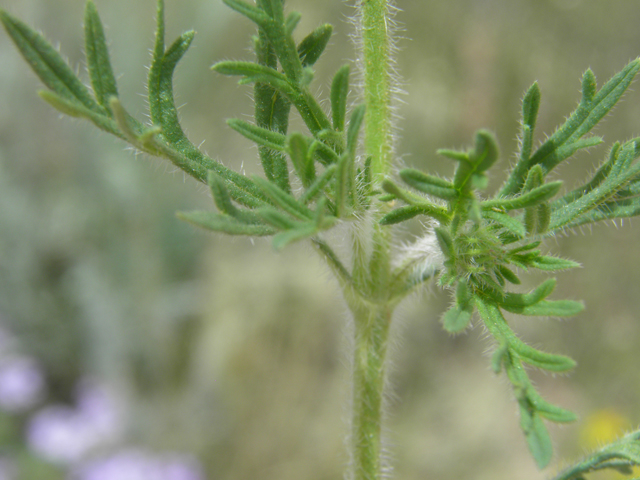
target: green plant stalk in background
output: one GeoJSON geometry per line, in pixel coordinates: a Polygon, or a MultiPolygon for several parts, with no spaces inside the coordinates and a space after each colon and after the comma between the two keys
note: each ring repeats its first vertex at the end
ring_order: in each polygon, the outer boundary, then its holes
{"type": "MultiPolygon", "coordinates": [[[[569,300],[548,300],[557,283],[551,277],[526,294],[510,290],[530,269],[551,272],[578,267],[576,262],[547,255],[540,249],[544,240],[575,226],[640,215],[640,139],[613,144],[606,160],[585,184],[569,192],[562,192],[562,181],[549,181],[547,174],[578,151],[604,142],[591,132],[619,101],[640,69],[640,59],[634,60],[598,89],[594,73],[587,69],[582,79],[582,96],[577,108],[559,128],[535,150],[534,133],[541,97],[537,82],[526,92],[522,104],[520,146],[515,164],[503,186],[493,195],[487,195],[489,172],[500,158],[497,143],[490,132],[479,129],[469,150],[438,150],[438,154],[457,163],[452,180],[408,168],[395,173],[393,142],[393,7],[389,0],[356,0],[363,102],[349,110],[350,66],[342,66],[331,81],[329,116],[310,90],[315,65],[329,42],[333,27],[323,24],[298,41],[293,37],[301,15],[295,11],[285,15],[283,0],[223,0],[225,4],[256,24],[257,34],[253,37],[256,61],[220,61],[211,68],[220,74],[240,77],[240,84],[254,84],[255,123],[230,118],[227,125],[258,145],[264,176],[246,177],[204,154],[183,134],[173,96],[173,72],[193,41],[194,32],[186,32],[167,47],[165,43],[164,0],[158,0],[156,36],[148,78],[149,124],[144,124],[129,115],[120,101],[101,22],[92,0],[87,1],[85,13],[85,48],[91,91],[41,35],[5,12],[0,12],[0,20],[28,63],[47,87],[39,96],[65,114],[86,119],[143,152],[165,158],[209,187],[218,211],[181,212],[178,217],[202,228],[233,235],[272,236],[275,249],[307,239],[335,274],[353,318],[354,334],[350,480],[379,480],[385,473],[382,435],[385,402],[387,346],[394,310],[401,300],[431,279],[454,294],[453,306],[441,317],[444,328],[453,334],[465,331],[477,311],[478,320],[495,341],[491,365],[496,374],[505,372],[520,410],[520,425],[533,459],[541,469],[552,460],[552,443],[545,422],[572,422],[576,415],[541,398],[529,377],[527,367],[562,373],[575,367],[573,359],[534,348],[522,341],[510,326],[508,316],[565,317],[580,313],[583,304],[569,300]],[[391,250],[397,230],[390,226],[424,215],[431,226],[416,242],[398,253],[391,250]],[[328,232],[340,224],[339,234],[349,236],[350,251],[339,255],[328,232]],[[297,111],[308,131],[289,131],[290,112],[297,111]]],[[[611,468],[627,473],[640,463],[640,430],[614,442],[559,474],[555,480],[580,480],[590,471],[611,468]]]]}

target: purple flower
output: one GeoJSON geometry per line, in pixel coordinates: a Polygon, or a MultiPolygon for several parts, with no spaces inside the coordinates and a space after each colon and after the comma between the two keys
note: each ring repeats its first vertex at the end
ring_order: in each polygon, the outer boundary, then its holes
{"type": "Polygon", "coordinates": [[[77,407],[78,413],[87,423],[96,436],[101,436],[103,443],[117,439],[124,433],[124,412],[122,407],[116,400],[115,395],[109,393],[106,388],[93,381],[85,380],[79,385],[77,397],[77,407]]]}
{"type": "Polygon", "coordinates": [[[88,462],[76,470],[72,476],[72,480],[204,480],[205,476],[200,465],[191,457],[174,454],[165,459],[140,449],[127,449],[119,452],[109,457],[88,462]]]}
{"type": "Polygon", "coordinates": [[[148,458],[143,452],[135,450],[131,450],[121,452],[107,458],[93,461],[85,465],[79,469],[76,475],[72,476],[73,480],[161,480],[161,473],[157,464],[148,458]]]}
{"type": "Polygon", "coordinates": [[[78,397],[78,408],[73,408],[68,406],[56,405],[47,407],[38,412],[31,420],[27,429],[27,440],[31,448],[42,457],[53,462],[65,464],[78,462],[82,459],[92,450],[115,440],[120,436],[123,427],[122,416],[113,399],[102,389],[91,383],[87,382],[80,386],[78,397]]]}
{"type": "Polygon", "coordinates": [[[194,457],[186,455],[174,455],[164,460],[164,475],[163,480],[205,480],[205,475],[201,465],[197,461],[194,457]]]}
{"type": "Polygon", "coordinates": [[[12,413],[18,413],[26,411],[34,407],[41,399],[44,392],[44,378],[40,368],[33,359],[26,357],[13,358],[4,360],[0,365],[0,408],[12,413]]]}
{"type": "Polygon", "coordinates": [[[58,463],[70,463],[80,460],[89,449],[93,447],[95,442],[82,419],[74,408],[63,406],[51,406],[43,409],[32,418],[27,428],[27,440],[32,450],[47,460],[58,463]]]}

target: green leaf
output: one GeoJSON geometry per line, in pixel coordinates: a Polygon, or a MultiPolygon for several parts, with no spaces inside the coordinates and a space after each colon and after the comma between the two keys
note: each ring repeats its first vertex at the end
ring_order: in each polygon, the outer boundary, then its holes
{"type": "Polygon", "coordinates": [[[192,31],[184,34],[164,53],[164,1],[158,0],[158,25],[148,88],[150,96],[149,101],[152,119],[156,126],[146,127],[128,114],[117,98],[109,93],[114,93],[110,86],[110,74],[105,72],[106,64],[96,65],[107,58],[97,16],[92,5],[87,6],[85,25],[90,44],[87,48],[88,60],[95,72],[99,70],[107,81],[102,83],[103,99],[107,103],[106,107],[99,105],[54,48],[39,34],[4,12],[0,12],[0,19],[24,56],[51,92],[39,94],[55,107],[71,115],[85,117],[102,129],[132,143],[135,147],[150,154],[167,158],[178,167],[202,182],[207,182],[208,170],[213,170],[226,180],[231,198],[247,206],[254,207],[266,204],[262,194],[250,180],[202,154],[186,137],[180,128],[172,94],[171,75],[176,64],[188,47],[193,37],[192,31]],[[109,111],[114,115],[109,119],[109,111]]]}
{"type": "Polygon", "coordinates": [[[596,77],[591,69],[587,69],[583,75],[582,80],[582,102],[586,104],[590,104],[593,100],[597,91],[596,77]]]}
{"type": "Polygon", "coordinates": [[[356,149],[357,149],[359,132],[365,117],[365,104],[361,104],[353,109],[350,119],[347,134],[347,147],[350,154],[355,159],[356,149]]]}
{"type": "Polygon", "coordinates": [[[521,283],[520,279],[509,269],[503,265],[499,265],[497,268],[498,272],[508,281],[513,284],[518,285],[521,283]]]}
{"type": "Polygon", "coordinates": [[[76,101],[66,99],[49,90],[39,90],[38,95],[45,101],[57,110],[66,115],[78,118],[91,118],[95,113],[76,101]]]}
{"type": "Polygon", "coordinates": [[[583,98],[577,108],[560,128],[544,142],[536,152],[529,158],[519,160],[500,192],[500,196],[506,196],[515,194],[521,189],[526,173],[533,165],[540,164],[547,173],[557,165],[572,149],[571,145],[576,143],[591,131],[613,108],[627,90],[640,68],[640,59],[636,59],[631,62],[620,72],[613,77],[594,95],[592,91],[594,79],[588,72],[583,78],[583,98]]]}
{"type": "Polygon", "coordinates": [[[388,178],[385,178],[381,185],[384,191],[392,195],[393,196],[392,200],[395,199],[399,199],[410,205],[414,205],[424,203],[425,201],[424,197],[416,195],[409,191],[405,190],[401,188],[388,178]]]}
{"type": "MultiPolygon", "coordinates": [[[[553,480],[585,480],[583,474],[606,469],[613,469],[620,473],[630,476],[633,472],[631,467],[640,465],[640,431],[636,430],[625,435],[601,447],[582,460],[568,467],[553,478],[553,480]]],[[[635,478],[631,480],[637,480],[637,476],[635,478]]]]}
{"type": "Polygon", "coordinates": [[[116,81],[112,68],[103,28],[98,12],[92,0],[86,2],[84,25],[85,29],[85,51],[87,62],[87,66],[92,85],[93,90],[98,103],[104,107],[108,107],[109,98],[118,96],[116,81]]]}
{"type": "Polygon", "coordinates": [[[627,205],[620,205],[616,203],[607,203],[595,209],[581,215],[575,220],[565,226],[570,228],[590,223],[599,222],[605,220],[613,220],[634,217],[640,215],[640,200],[634,199],[633,204],[627,205]]]}
{"type": "Polygon", "coordinates": [[[540,165],[534,165],[529,171],[526,178],[525,183],[523,187],[523,192],[527,192],[532,190],[538,188],[544,184],[544,171],[540,165]]]}
{"type": "Polygon", "coordinates": [[[571,369],[575,366],[575,362],[569,357],[543,352],[527,345],[518,338],[508,325],[495,301],[478,296],[476,296],[475,303],[479,314],[492,336],[501,344],[507,344],[510,350],[523,361],[531,365],[539,368],[556,372],[563,372],[571,369]]]}
{"type": "Polygon", "coordinates": [[[324,51],[331,37],[334,28],[329,24],[324,24],[317,28],[301,41],[298,47],[298,53],[303,67],[311,66],[314,65],[324,51]]]}
{"type": "Polygon", "coordinates": [[[219,211],[224,214],[235,217],[237,209],[233,204],[230,196],[224,184],[224,182],[218,175],[213,172],[209,172],[208,183],[215,203],[219,211]]]}
{"type": "MultiPolygon", "coordinates": [[[[157,0],[157,25],[152,64],[149,71],[148,88],[150,114],[152,121],[162,129],[161,136],[164,141],[155,141],[153,154],[166,157],[176,166],[200,181],[207,183],[208,173],[211,169],[229,182],[227,186],[233,199],[249,207],[254,207],[266,204],[263,195],[249,179],[231,170],[201,153],[188,139],[180,126],[173,93],[173,73],[177,64],[189,47],[194,37],[194,32],[187,32],[182,35],[165,52],[164,33],[165,29],[164,18],[164,0],[157,0]]],[[[142,126],[129,116],[121,114],[120,124],[132,127],[133,133],[141,134],[142,126]]],[[[115,107],[121,113],[126,113],[118,101],[112,98],[109,105],[117,118],[115,107]]]]}
{"type": "Polygon", "coordinates": [[[458,197],[458,193],[451,182],[432,175],[426,174],[418,170],[412,169],[403,169],[398,173],[403,181],[413,188],[421,192],[446,200],[454,200],[458,197]]]}
{"type": "MultiPolygon", "coordinates": [[[[331,157],[335,157],[336,161],[339,157],[337,152],[343,153],[345,149],[345,136],[343,132],[339,132],[333,129],[324,129],[317,132],[315,135],[316,144],[312,144],[313,150],[318,152],[319,160],[322,161],[322,155],[326,156],[323,150],[327,150],[333,152],[326,158],[333,160],[331,157]]],[[[334,161],[330,162],[334,164],[334,161]]]]}
{"type": "Polygon", "coordinates": [[[489,209],[480,211],[483,218],[489,219],[497,223],[516,236],[521,238],[525,236],[525,226],[517,219],[505,213],[491,209],[489,209]]]}
{"type": "Polygon", "coordinates": [[[525,212],[525,225],[527,234],[532,235],[545,233],[550,225],[551,215],[551,209],[548,203],[544,202],[537,206],[527,208],[525,212]]]}
{"type": "Polygon", "coordinates": [[[216,206],[221,213],[234,217],[238,217],[238,208],[233,203],[225,184],[225,182],[219,175],[210,170],[208,178],[208,183],[216,206]]]}
{"type": "Polygon", "coordinates": [[[444,329],[448,332],[453,334],[460,333],[468,327],[471,320],[473,311],[464,310],[455,305],[454,304],[444,315],[442,321],[444,329]]]}
{"type": "Polygon", "coordinates": [[[331,105],[333,126],[335,130],[342,132],[345,127],[346,109],[349,90],[349,81],[350,69],[349,65],[344,65],[338,70],[333,79],[331,89],[331,105]]]}
{"type": "Polygon", "coordinates": [[[74,117],[88,119],[99,128],[112,134],[122,139],[126,139],[125,135],[121,132],[116,122],[111,118],[103,114],[96,113],[95,111],[87,108],[75,100],[71,100],[64,98],[49,90],[39,90],[38,95],[53,107],[64,114],[74,117]]]}
{"type": "Polygon", "coordinates": [[[257,3],[261,5],[263,9],[265,9],[276,23],[283,23],[285,20],[283,5],[284,4],[283,0],[258,0],[257,3]]]}
{"type": "Polygon", "coordinates": [[[440,227],[435,227],[434,231],[438,243],[443,254],[447,258],[451,258],[455,256],[455,250],[453,240],[449,232],[445,229],[440,227]]]}
{"type": "Polygon", "coordinates": [[[571,412],[546,402],[535,390],[518,355],[507,342],[501,342],[493,357],[492,363],[496,372],[504,365],[507,376],[513,386],[514,392],[520,408],[520,424],[531,453],[540,468],[544,468],[548,463],[552,455],[552,448],[549,436],[542,418],[559,422],[567,422],[575,420],[576,416],[571,412]]]}
{"type": "MultiPolygon", "coordinates": [[[[127,141],[141,150],[145,150],[147,147],[141,140],[143,137],[150,141],[148,133],[141,124],[130,115],[125,109],[117,97],[111,97],[109,104],[109,108],[112,113],[118,129],[127,141]]],[[[148,130],[154,130],[154,127],[148,130]]]]}
{"type": "Polygon", "coordinates": [[[177,213],[178,218],[199,227],[218,232],[234,235],[265,236],[274,234],[276,230],[266,225],[252,224],[248,224],[241,222],[234,218],[226,215],[205,211],[194,211],[192,212],[181,212],[177,213]]]}
{"type": "Polygon", "coordinates": [[[279,151],[286,152],[286,136],[280,133],[265,129],[249,123],[243,120],[237,119],[227,119],[227,124],[236,131],[245,137],[255,142],[259,145],[279,151]]]}
{"type": "Polygon", "coordinates": [[[300,223],[281,211],[271,207],[261,207],[255,210],[255,211],[259,218],[266,223],[280,230],[289,230],[297,228],[300,223]]]}
{"type": "MultiPolygon", "coordinates": [[[[193,172],[199,168],[192,163],[198,163],[196,159],[201,155],[197,148],[190,143],[180,126],[178,114],[173,95],[173,74],[178,63],[192,43],[195,33],[187,32],[178,37],[168,50],[165,50],[164,0],[158,0],[157,7],[157,24],[152,63],[148,75],[148,96],[150,117],[153,123],[161,127],[163,137],[170,143],[182,151],[191,161],[191,165],[186,168],[180,167],[195,176],[199,174],[193,172]]],[[[198,175],[200,181],[207,181],[208,169],[198,175]]]]}
{"type": "Polygon", "coordinates": [[[151,119],[153,123],[162,127],[163,134],[170,143],[177,144],[185,141],[186,137],[180,125],[178,114],[173,95],[173,75],[177,65],[189,48],[195,36],[195,32],[191,31],[183,34],[163,53],[160,59],[155,58],[149,71],[148,88],[149,107],[151,119]]]}
{"type": "Polygon", "coordinates": [[[460,281],[457,286],[456,293],[456,302],[444,315],[442,320],[445,330],[451,333],[458,333],[467,328],[471,320],[473,313],[473,298],[465,281],[460,281]]]}
{"type": "Polygon", "coordinates": [[[318,231],[327,229],[333,226],[336,222],[338,220],[337,217],[333,216],[329,210],[329,202],[326,197],[323,197],[318,200],[316,206],[314,223],[318,231]]]}
{"type": "Polygon", "coordinates": [[[534,206],[546,201],[555,196],[562,186],[563,181],[556,181],[544,184],[539,187],[515,197],[511,198],[499,198],[482,202],[482,208],[498,208],[508,210],[520,209],[534,206]]]}
{"type": "Polygon", "coordinates": [[[522,102],[522,121],[523,125],[529,127],[531,134],[534,131],[540,103],[541,95],[538,83],[534,82],[532,86],[528,90],[525,95],[522,102]]]}
{"type": "Polygon", "coordinates": [[[469,162],[469,153],[455,150],[445,149],[439,149],[435,152],[438,154],[459,162],[469,162]]]}
{"type": "Polygon", "coordinates": [[[525,408],[520,408],[521,419],[520,424],[525,436],[530,451],[539,469],[545,468],[550,462],[553,455],[553,446],[547,429],[543,421],[538,414],[529,412],[525,408]]]}
{"type": "Polygon", "coordinates": [[[491,367],[495,374],[499,374],[502,369],[503,363],[508,354],[508,347],[506,343],[502,343],[495,349],[492,355],[491,362],[491,367]]]}
{"type": "Polygon", "coordinates": [[[524,252],[535,249],[543,243],[539,240],[537,240],[514,248],[510,250],[509,251],[510,254],[514,254],[524,252]]]}
{"type": "Polygon", "coordinates": [[[471,176],[471,182],[470,182],[472,189],[477,190],[485,190],[488,186],[489,180],[488,176],[484,173],[476,173],[471,176]]]}
{"type": "Polygon", "coordinates": [[[558,209],[568,204],[577,200],[581,197],[594,190],[604,182],[610,174],[611,170],[618,160],[621,147],[620,142],[615,142],[612,146],[609,152],[608,158],[597,170],[590,181],[566,194],[561,198],[552,203],[554,209],[558,209]]]}
{"type": "Polygon", "coordinates": [[[402,207],[385,215],[381,221],[382,225],[386,224],[397,223],[403,219],[407,219],[420,214],[430,216],[445,225],[449,224],[451,220],[449,213],[446,207],[434,204],[419,196],[400,188],[389,179],[384,179],[382,183],[383,189],[394,196],[390,200],[397,198],[402,200],[410,205],[410,207],[402,207]]]}
{"type": "MultiPolygon", "coordinates": [[[[541,146],[532,161],[544,165],[548,163],[547,159],[551,153],[551,145],[556,148],[582,137],[590,131],[615,105],[626,91],[640,68],[640,58],[631,62],[620,72],[613,77],[588,101],[583,102],[562,127],[541,146]]],[[[586,94],[591,95],[590,89],[587,90],[586,94]]]]}
{"type": "Polygon", "coordinates": [[[337,216],[341,218],[350,214],[354,199],[353,192],[355,185],[353,173],[354,164],[354,157],[345,152],[341,157],[337,165],[335,177],[335,199],[337,212],[337,216]]]}
{"type": "Polygon", "coordinates": [[[456,291],[456,304],[460,306],[461,308],[466,309],[473,306],[473,297],[466,282],[460,281],[457,286],[456,291]]]}
{"type": "Polygon", "coordinates": [[[288,136],[287,143],[287,149],[295,170],[304,187],[309,187],[315,179],[316,174],[313,159],[310,154],[308,142],[304,135],[296,132],[288,136]]]}
{"type": "Polygon", "coordinates": [[[359,105],[353,110],[348,127],[347,138],[347,150],[342,155],[337,165],[335,191],[335,198],[338,217],[344,217],[350,214],[357,196],[355,190],[356,186],[355,169],[354,165],[358,139],[359,131],[364,119],[365,109],[364,105],[359,105]]]}
{"type": "MultiPolygon", "coordinates": [[[[251,64],[247,62],[226,63],[230,70],[236,69],[249,75],[239,83],[255,82],[253,98],[255,106],[254,111],[255,123],[257,127],[283,135],[287,134],[291,109],[290,98],[295,98],[298,91],[296,87],[290,83],[286,76],[277,71],[278,61],[274,45],[269,39],[269,35],[266,29],[260,28],[256,48],[257,64],[251,64]]],[[[267,179],[273,182],[285,191],[290,192],[289,171],[285,155],[281,152],[262,145],[259,148],[260,160],[267,179]]],[[[274,10],[272,5],[265,1],[258,1],[257,5],[273,15],[274,10]]],[[[282,25],[272,27],[278,30],[289,28],[282,25]]]]}
{"type": "Polygon", "coordinates": [[[550,403],[545,400],[536,392],[532,389],[529,390],[528,396],[536,411],[540,416],[550,421],[558,423],[568,423],[576,421],[578,417],[575,413],[550,403]]]}
{"type": "Polygon", "coordinates": [[[568,143],[556,149],[553,159],[553,163],[550,162],[545,165],[547,172],[563,161],[574,155],[578,150],[591,148],[604,142],[603,138],[598,136],[590,136],[592,137],[582,138],[571,143],[568,143]]]}
{"type": "Polygon", "coordinates": [[[19,20],[13,17],[4,11],[0,11],[0,21],[26,61],[45,85],[63,99],[77,102],[88,109],[101,114],[105,113],[104,109],[97,104],[88,90],[71,69],[58,52],[44,37],[19,20]]]}
{"type": "Polygon", "coordinates": [[[526,162],[530,157],[532,148],[533,140],[533,133],[529,125],[523,125],[520,137],[519,161],[526,162]]]}
{"type": "Polygon", "coordinates": [[[575,361],[568,357],[563,355],[552,354],[538,350],[525,344],[518,339],[509,341],[510,346],[522,361],[538,368],[555,372],[565,372],[574,368],[576,364],[575,361]]]}
{"type": "Polygon", "coordinates": [[[371,169],[372,157],[368,155],[361,170],[359,168],[356,178],[356,186],[355,191],[357,195],[357,204],[364,209],[368,209],[371,202],[371,196],[374,195],[371,174],[371,169]]]}
{"type": "Polygon", "coordinates": [[[274,236],[272,246],[273,244],[274,249],[279,251],[291,243],[305,239],[317,233],[313,225],[309,224],[305,224],[302,228],[291,229],[280,233],[274,236]]]}
{"type": "Polygon", "coordinates": [[[296,11],[292,11],[287,17],[285,23],[286,31],[287,35],[292,35],[299,22],[301,19],[301,14],[296,11]]]}
{"type": "MultiPolygon", "coordinates": [[[[474,182],[478,185],[477,178],[473,177],[481,174],[492,166],[498,158],[499,154],[499,150],[493,134],[485,130],[480,130],[476,132],[474,150],[465,154],[445,150],[445,151],[440,150],[439,153],[461,161],[460,162],[455,173],[453,183],[455,188],[460,191],[464,191],[468,190],[473,186],[470,182],[474,182]]],[[[483,180],[480,185],[484,184],[483,180]]]]}
{"type": "MultiPolygon", "coordinates": [[[[520,147],[518,164],[522,165],[526,165],[530,157],[533,143],[533,135],[535,128],[540,102],[541,95],[537,82],[534,82],[524,96],[522,104],[522,128],[520,138],[520,147]]],[[[537,187],[544,182],[540,181],[537,187]]]]}
{"type": "Polygon", "coordinates": [[[411,219],[419,215],[426,215],[431,216],[428,210],[418,205],[410,205],[408,206],[404,206],[393,210],[389,213],[382,217],[379,223],[382,225],[391,225],[403,222],[411,219]]]}
{"type": "Polygon", "coordinates": [[[233,204],[232,199],[227,188],[227,182],[215,172],[209,171],[208,183],[215,203],[221,214],[227,215],[245,224],[260,225],[262,223],[256,213],[252,210],[242,209],[238,208],[233,204]]]}
{"type": "MultiPolygon", "coordinates": [[[[634,162],[639,156],[635,139],[614,150],[606,168],[607,172],[603,172],[604,179],[590,182],[584,194],[575,191],[569,194],[568,203],[561,202],[553,204],[554,210],[551,216],[550,229],[554,230],[584,223],[592,218],[590,212],[609,201],[613,200],[640,175],[640,163],[634,162]]],[[[596,176],[601,175],[599,170],[596,176]]]]}
{"type": "Polygon", "coordinates": [[[508,292],[504,294],[500,304],[505,308],[524,308],[535,304],[543,300],[552,293],[556,285],[556,279],[547,279],[532,291],[526,294],[508,292]]]}
{"type": "Polygon", "coordinates": [[[241,76],[245,78],[240,83],[246,83],[261,82],[267,84],[286,95],[295,95],[295,90],[288,81],[285,75],[270,67],[253,62],[235,61],[222,61],[213,65],[211,69],[223,75],[236,76],[241,76]]]}
{"type": "Polygon", "coordinates": [[[558,301],[541,301],[530,306],[516,307],[512,305],[506,304],[501,305],[505,310],[522,315],[532,316],[553,317],[564,317],[573,316],[584,310],[584,305],[580,302],[568,300],[560,300],[558,301]]]}
{"type": "Polygon", "coordinates": [[[476,133],[475,144],[475,149],[469,156],[470,161],[475,165],[475,172],[483,172],[488,170],[497,160],[499,156],[499,149],[497,143],[493,134],[486,130],[480,130],[476,133]]]}
{"type": "Polygon", "coordinates": [[[154,46],[152,52],[152,68],[154,63],[160,62],[161,64],[165,51],[165,5],[164,0],[157,0],[156,5],[156,28],[154,46]]]}
{"type": "Polygon", "coordinates": [[[579,263],[566,259],[550,256],[537,256],[530,261],[530,266],[541,270],[550,271],[555,271],[581,267],[579,263]]]}
{"type": "Polygon", "coordinates": [[[312,201],[323,191],[324,187],[328,184],[335,174],[337,167],[336,163],[324,169],[326,170],[318,177],[316,179],[300,197],[299,202],[303,204],[306,204],[312,201]]]}
{"type": "MultiPolygon", "coordinates": [[[[266,40],[275,53],[286,76],[293,85],[299,85],[303,74],[303,67],[294,41],[291,35],[287,33],[290,26],[285,18],[282,0],[273,0],[257,1],[257,8],[239,0],[225,0],[226,4],[235,10],[251,19],[260,27],[260,38],[262,44],[266,40]]],[[[267,63],[271,68],[276,66],[267,63]]]]}
{"type": "Polygon", "coordinates": [[[301,220],[308,220],[314,217],[310,209],[304,205],[300,203],[290,194],[271,182],[258,176],[254,176],[253,181],[265,194],[274,204],[292,216],[301,220]]]}
{"type": "Polygon", "coordinates": [[[264,11],[245,2],[240,0],[223,0],[224,3],[232,9],[248,18],[254,22],[258,25],[264,28],[270,22],[270,18],[264,11]]]}
{"type": "MultiPolygon", "coordinates": [[[[283,17],[282,5],[272,5],[268,0],[258,0],[257,5],[275,19],[269,27],[259,28],[256,46],[257,63],[252,65],[248,62],[228,63],[223,62],[216,67],[223,71],[222,66],[226,65],[231,70],[235,69],[239,71],[227,73],[243,73],[248,76],[238,83],[255,82],[253,98],[255,106],[254,114],[256,126],[271,131],[286,135],[288,130],[291,107],[291,99],[296,97],[298,90],[296,86],[290,83],[286,75],[278,71],[278,57],[274,44],[270,39],[276,30],[289,40],[283,42],[288,45],[292,42],[291,36],[282,31],[290,27],[279,22],[283,17]],[[278,17],[277,21],[274,16],[278,17]]],[[[291,188],[289,183],[288,172],[288,166],[284,154],[261,145],[259,152],[262,165],[267,179],[277,184],[284,190],[289,192],[291,188]]],[[[295,52],[295,58],[299,61],[295,52]]]]}

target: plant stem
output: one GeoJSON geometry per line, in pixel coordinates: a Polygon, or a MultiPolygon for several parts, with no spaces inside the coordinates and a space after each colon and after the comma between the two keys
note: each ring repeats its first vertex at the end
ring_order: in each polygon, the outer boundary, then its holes
{"type": "Polygon", "coordinates": [[[368,240],[374,242],[368,255],[364,244],[354,234],[354,249],[355,257],[352,280],[353,288],[345,288],[345,297],[352,313],[354,322],[353,392],[351,436],[352,480],[380,480],[383,469],[381,440],[384,411],[384,390],[386,382],[386,356],[391,322],[394,308],[397,302],[390,296],[391,284],[388,231],[376,223],[373,228],[374,232],[368,240]]]}
{"type": "Polygon", "coordinates": [[[353,392],[352,446],[353,480],[379,480],[382,469],[381,460],[381,439],[383,412],[386,357],[388,334],[393,307],[383,304],[363,306],[353,310],[356,328],[355,337],[353,392]]]}
{"type": "MultiPolygon", "coordinates": [[[[390,230],[379,225],[378,220],[386,211],[386,204],[379,204],[369,218],[354,220],[352,288],[345,288],[345,297],[352,313],[355,327],[355,347],[353,365],[352,446],[352,480],[379,480],[383,471],[381,434],[383,420],[386,355],[392,314],[396,303],[390,295],[390,285],[392,280],[390,254],[390,230]],[[372,227],[366,228],[366,222],[372,222],[372,227]]],[[[388,0],[362,0],[358,2],[359,11],[364,87],[364,99],[366,107],[364,146],[366,157],[371,158],[371,181],[378,184],[390,173],[393,159],[391,93],[392,84],[390,52],[391,44],[388,27],[390,21],[388,0]]]]}
{"type": "Polygon", "coordinates": [[[362,52],[362,65],[364,77],[364,92],[366,108],[365,127],[365,154],[372,157],[372,177],[377,183],[389,173],[392,161],[392,122],[391,99],[392,73],[393,69],[391,57],[392,41],[389,35],[389,26],[391,22],[389,11],[389,0],[361,0],[359,4],[360,12],[362,52]]]}

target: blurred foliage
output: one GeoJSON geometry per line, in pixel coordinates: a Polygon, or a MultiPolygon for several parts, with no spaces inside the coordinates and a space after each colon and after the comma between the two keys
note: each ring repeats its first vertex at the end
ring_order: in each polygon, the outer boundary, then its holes
{"type": "MultiPolygon", "coordinates": [[[[176,220],[173,212],[211,204],[204,189],[180,175],[167,175],[166,165],[122,151],[122,145],[80,122],[63,120],[34,93],[39,86],[5,35],[0,35],[0,313],[24,343],[24,349],[42,359],[55,399],[70,400],[75,380],[89,372],[118,386],[133,403],[131,437],[156,447],[192,450],[207,462],[211,479],[336,479],[346,461],[342,452],[348,366],[341,344],[348,335],[344,307],[309,251],[297,246],[275,255],[268,245],[205,235],[176,220]],[[276,278],[268,273],[278,266],[276,278]]],[[[538,131],[549,132],[578,101],[579,77],[590,66],[601,84],[640,52],[637,3],[624,0],[397,0],[408,40],[401,41],[398,64],[407,92],[398,108],[401,135],[397,148],[404,164],[450,176],[450,163],[436,159],[435,149],[463,146],[476,128],[494,130],[504,151],[514,151],[520,98],[535,79],[543,92],[538,131]]],[[[437,320],[449,301],[431,292],[405,306],[391,375],[399,401],[392,400],[389,442],[395,445],[397,478],[466,478],[507,479],[539,478],[518,431],[517,420],[501,413],[517,406],[507,400],[508,390],[478,358],[478,330],[450,339],[437,320]]],[[[640,230],[633,223],[618,229],[596,227],[583,235],[558,238],[558,253],[584,263],[584,270],[566,274],[557,298],[585,299],[587,311],[567,322],[522,323],[515,326],[527,341],[571,354],[579,363],[571,377],[551,383],[537,375],[537,385],[546,397],[586,415],[608,407],[635,426],[640,420],[640,368],[623,368],[640,362],[640,301],[637,263],[629,260],[640,239],[640,230]]],[[[194,27],[198,33],[193,47],[177,71],[176,86],[183,119],[191,139],[228,166],[258,173],[257,151],[223,124],[226,118],[253,113],[247,90],[208,70],[215,60],[245,58],[252,26],[215,0],[167,0],[168,37],[194,27]]],[[[111,41],[111,51],[121,92],[131,112],[140,118],[145,107],[141,99],[154,26],[155,1],[96,1],[111,41]]],[[[40,29],[77,65],[81,56],[82,2],[67,0],[0,0],[0,6],[40,29]]],[[[302,32],[328,21],[336,27],[327,56],[317,67],[317,84],[328,90],[329,75],[352,55],[348,4],[341,1],[314,2],[290,0],[289,7],[303,12],[302,32]]],[[[640,131],[639,97],[633,91],[598,133],[607,139],[636,137],[640,131]]],[[[564,169],[562,176],[582,181],[606,152],[598,147],[564,169]]],[[[562,456],[579,456],[580,424],[553,431],[562,456]]]]}

